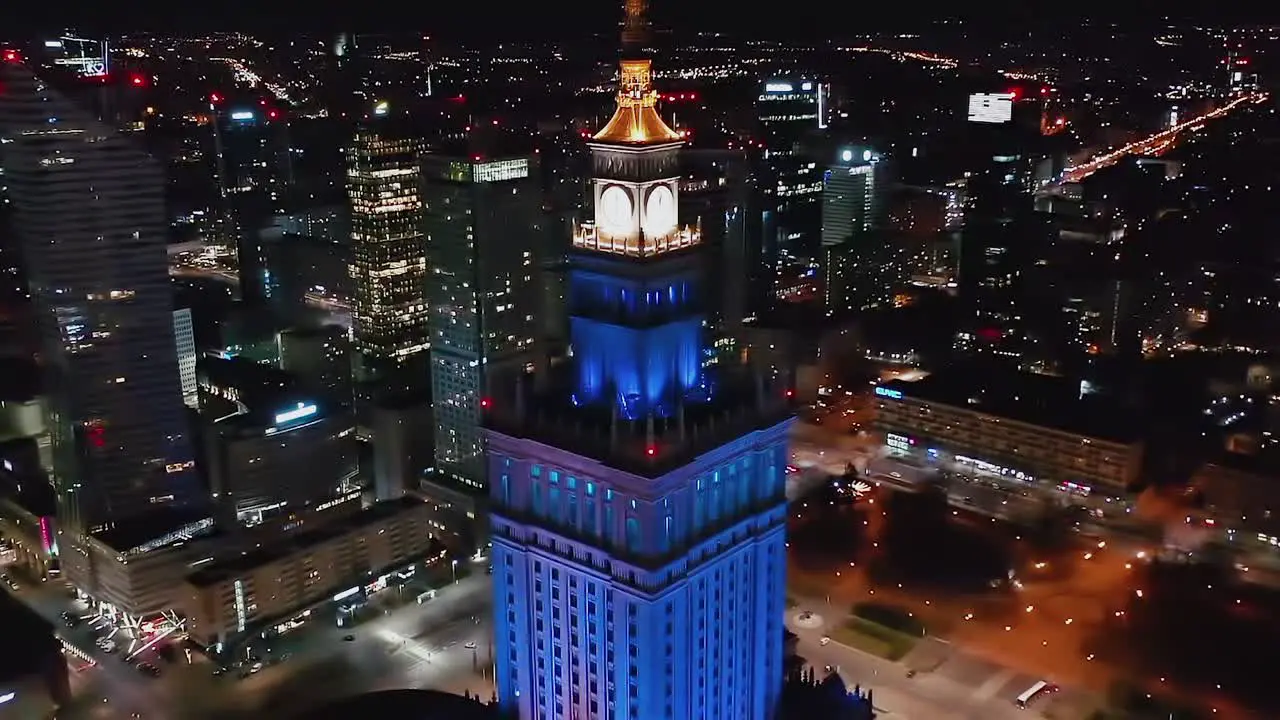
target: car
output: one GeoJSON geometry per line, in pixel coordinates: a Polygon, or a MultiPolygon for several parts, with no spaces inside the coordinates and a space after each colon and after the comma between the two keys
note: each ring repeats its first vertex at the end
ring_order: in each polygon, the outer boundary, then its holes
{"type": "Polygon", "coordinates": [[[464,647],[467,649],[475,650],[477,646],[476,642],[472,641],[471,642],[467,642],[464,647]]]}
{"type": "Polygon", "coordinates": [[[827,636],[823,636],[820,640],[820,646],[826,646],[831,642],[831,638],[827,636]]]}
{"type": "Polygon", "coordinates": [[[353,635],[349,634],[342,637],[343,641],[350,642],[355,640],[355,636],[353,635]]]}

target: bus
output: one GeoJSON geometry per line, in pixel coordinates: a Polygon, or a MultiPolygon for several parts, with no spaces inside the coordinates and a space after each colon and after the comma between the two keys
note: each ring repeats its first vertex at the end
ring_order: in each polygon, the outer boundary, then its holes
{"type": "Polygon", "coordinates": [[[1049,694],[1057,691],[1058,687],[1042,680],[1035,683],[1015,699],[1016,704],[1020,709],[1025,709],[1032,700],[1042,694],[1049,694]]]}

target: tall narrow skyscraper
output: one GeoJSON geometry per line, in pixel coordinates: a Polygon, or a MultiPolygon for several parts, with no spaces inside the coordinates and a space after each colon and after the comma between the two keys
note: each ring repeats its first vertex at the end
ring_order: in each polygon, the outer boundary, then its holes
{"type": "Polygon", "coordinates": [[[425,293],[428,270],[423,230],[421,172],[422,145],[420,140],[396,138],[364,129],[356,134],[347,158],[347,181],[351,213],[351,270],[353,297],[354,374],[357,387],[357,413],[362,419],[366,403],[380,395],[403,393],[427,388],[429,380],[426,360],[429,347],[428,311],[425,293]]]}
{"type": "Polygon", "coordinates": [[[487,418],[495,605],[495,656],[499,703],[522,720],[685,720],[765,720],[772,717],[781,691],[786,512],[784,482],[790,392],[728,367],[704,371],[706,286],[699,228],[680,225],[677,209],[679,137],[657,115],[650,61],[641,55],[644,1],[629,0],[616,113],[592,141],[595,220],[575,230],[569,282],[572,362],[490,399],[487,418]]]}
{"type": "Polygon", "coordinates": [[[166,252],[165,182],[159,165],[126,136],[57,89],[52,77],[23,63],[16,54],[0,60],[0,151],[12,208],[13,234],[21,245],[41,329],[41,359],[48,386],[63,564],[72,582],[81,582],[83,536],[161,508],[201,503],[206,499],[197,482],[183,407],[166,252]]]}
{"type": "Polygon", "coordinates": [[[431,272],[428,296],[430,308],[432,398],[436,423],[435,446],[437,480],[475,491],[485,488],[481,418],[485,381],[509,368],[518,372],[532,359],[538,291],[534,283],[535,257],[542,234],[542,206],[536,154],[482,158],[470,153],[457,155],[430,153],[424,157],[423,168],[427,257],[431,272]]]}

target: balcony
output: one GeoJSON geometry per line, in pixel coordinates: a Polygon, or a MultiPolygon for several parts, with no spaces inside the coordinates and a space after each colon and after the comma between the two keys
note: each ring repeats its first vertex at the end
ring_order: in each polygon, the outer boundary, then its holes
{"type": "Polygon", "coordinates": [[[584,222],[575,227],[572,240],[574,248],[638,258],[652,257],[701,244],[701,231],[700,224],[680,226],[661,236],[651,236],[640,230],[635,234],[617,235],[600,230],[593,222],[584,222]]]}

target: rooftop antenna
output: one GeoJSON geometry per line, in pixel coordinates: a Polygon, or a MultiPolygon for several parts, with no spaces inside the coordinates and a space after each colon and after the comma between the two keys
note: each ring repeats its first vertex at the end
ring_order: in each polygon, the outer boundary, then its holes
{"type": "Polygon", "coordinates": [[[622,47],[624,59],[641,59],[643,55],[643,47],[648,35],[647,0],[624,0],[625,17],[622,35],[622,47]]]}

